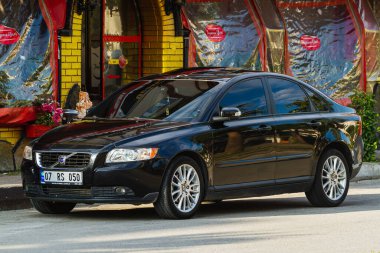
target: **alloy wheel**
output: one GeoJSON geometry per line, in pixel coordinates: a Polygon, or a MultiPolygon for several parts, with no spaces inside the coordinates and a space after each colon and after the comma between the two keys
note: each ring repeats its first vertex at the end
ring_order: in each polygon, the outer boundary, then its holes
{"type": "Polygon", "coordinates": [[[347,175],[345,166],[342,160],[337,156],[330,156],[325,162],[322,169],[322,186],[324,192],[328,198],[334,201],[340,199],[343,195],[346,189],[347,185],[347,175]]]}
{"type": "Polygon", "coordinates": [[[200,195],[200,182],[198,174],[194,167],[188,164],[181,164],[175,171],[172,177],[171,184],[171,194],[172,200],[175,206],[179,211],[184,212],[190,212],[194,209],[198,202],[200,195]]]}

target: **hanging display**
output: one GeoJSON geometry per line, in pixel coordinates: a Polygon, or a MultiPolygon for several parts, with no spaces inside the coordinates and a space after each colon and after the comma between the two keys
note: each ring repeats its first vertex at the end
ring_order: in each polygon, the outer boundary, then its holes
{"type": "Polygon", "coordinates": [[[263,48],[262,31],[260,31],[259,22],[250,1],[246,0],[236,0],[224,1],[216,0],[208,1],[188,0],[183,10],[183,12],[190,31],[190,52],[188,66],[193,67],[215,66],[234,67],[240,67],[258,70],[262,70],[262,60],[263,48]]]}
{"type": "Polygon", "coordinates": [[[288,54],[290,66],[290,74],[314,86],[326,94],[335,98],[339,98],[347,96],[352,90],[363,86],[364,79],[360,79],[365,70],[363,68],[363,45],[361,39],[360,29],[354,18],[354,14],[351,8],[345,0],[337,1],[323,1],[319,0],[307,1],[296,1],[289,0],[285,1],[277,1],[277,5],[284,20],[287,31],[288,45],[288,54]]]}
{"type": "Polygon", "coordinates": [[[24,0],[22,5],[18,1],[8,0],[2,0],[1,3],[4,11],[0,12],[0,126],[16,126],[35,119],[34,110],[29,107],[37,97],[46,94],[51,94],[52,90],[52,70],[50,62],[51,51],[50,48],[50,34],[43,17],[37,0],[24,0]],[[18,113],[21,109],[22,113],[18,113]]]}

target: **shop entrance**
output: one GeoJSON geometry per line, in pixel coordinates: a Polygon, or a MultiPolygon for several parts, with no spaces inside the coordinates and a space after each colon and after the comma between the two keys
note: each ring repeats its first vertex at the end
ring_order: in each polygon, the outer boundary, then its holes
{"type": "Polygon", "coordinates": [[[84,60],[82,79],[86,90],[89,94],[92,101],[97,102],[102,100],[123,85],[141,76],[141,24],[138,6],[135,0],[93,0],[91,4],[91,8],[87,8],[85,15],[84,47],[83,46],[84,60]]]}

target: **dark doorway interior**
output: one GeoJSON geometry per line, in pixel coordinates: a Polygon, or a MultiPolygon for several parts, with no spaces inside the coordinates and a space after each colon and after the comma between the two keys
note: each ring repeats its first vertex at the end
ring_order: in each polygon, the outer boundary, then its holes
{"type": "Polygon", "coordinates": [[[123,85],[131,81],[141,77],[142,64],[141,59],[141,24],[138,6],[136,0],[92,0],[85,12],[85,31],[83,34],[83,67],[82,78],[83,86],[89,94],[91,99],[95,104],[99,102],[123,85]]]}
{"type": "Polygon", "coordinates": [[[89,94],[90,98],[95,104],[102,100],[102,77],[101,70],[102,34],[102,6],[100,0],[93,0],[91,5],[89,5],[86,9],[84,17],[85,31],[86,32],[82,33],[84,43],[82,49],[82,65],[83,63],[82,82],[86,90],[89,94]]]}

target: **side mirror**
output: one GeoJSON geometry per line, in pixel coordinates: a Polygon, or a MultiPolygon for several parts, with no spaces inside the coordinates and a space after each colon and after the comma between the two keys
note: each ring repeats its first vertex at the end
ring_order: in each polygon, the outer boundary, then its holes
{"type": "Polygon", "coordinates": [[[64,109],[63,112],[63,117],[62,122],[63,124],[67,124],[72,122],[75,117],[76,119],[79,113],[78,112],[78,111],[71,109],[64,109]]]}
{"type": "Polygon", "coordinates": [[[240,110],[238,108],[234,107],[223,107],[221,111],[220,116],[214,117],[213,116],[213,121],[223,121],[231,119],[239,118],[242,114],[240,110]]]}
{"type": "Polygon", "coordinates": [[[223,107],[221,111],[221,115],[220,115],[221,117],[236,118],[240,117],[242,115],[241,111],[238,108],[234,107],[223,107]]]}

